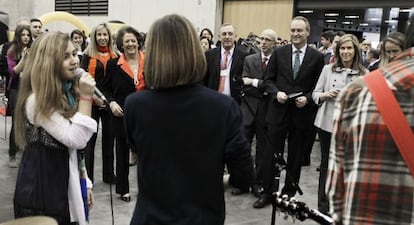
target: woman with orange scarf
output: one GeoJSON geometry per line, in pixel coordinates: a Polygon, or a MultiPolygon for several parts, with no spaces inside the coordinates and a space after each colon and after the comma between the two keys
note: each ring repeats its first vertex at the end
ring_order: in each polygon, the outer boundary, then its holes
{"type": "Polygon", "coordinates": [[[129,193],[129,183],[128,179],[129,169],[129,147],[127,143],[127,136],[125,130],[123,108],[126,97],[132,93],[139,91],[144,90],[145,86],[143,74],[144,60],[144,56],[141,45],[143,38],[135,28],[129,26],[119,29],[116,43],[119,50],[123,53],[119,58],[109,60],[107,64],[106,74],[104,81],[103,90],[109,102],[112,113],[111,123],[116,140],[116,172],[117,176],[116,181],[116,193],[120,194],[121,200],[128,202],[131,200],[129,193]]]}
{"type": "MultiPolygon", "coordinates": [[[[106,23],[102,23],[93,28],[90,34],[90,42],[83,55],[80,67],[84,69],[94,77],[97,89],[102,89],[102,86],[106,70],[106,65],[108,60],[117,56],[112,49],[112,40],[110,31],[106,23]]],[[[110,125],[110,113],[103,104],[100,100],[95,99],[95,103],[92,108],[92,112],[91,116],[96,120],[99,127],[99,118],[102,122],[102,153],[103,181],[107,183],[115,183],[115,178],[113,165],[114,159],[114,154],[113,150],[114,144],[114,138],[112,129],[110,125]]],[[[85,162],[88,175],[92,182],[94,181],[94,152],[97,136],[96,132],[89,141],[87,146],[85,149],[85,162]]]]}

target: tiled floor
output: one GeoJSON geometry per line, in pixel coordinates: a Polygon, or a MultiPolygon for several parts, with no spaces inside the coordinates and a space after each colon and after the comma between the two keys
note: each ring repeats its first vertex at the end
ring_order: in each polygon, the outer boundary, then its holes
{"type": "MultiPolygon", "coordinates": [[[[110,186],[102,182],[102,171],[100,155],[100,135],[98,135],[98,139],[95,163],[95,182],[94,187],[95,205],[91,212],[90,221],[91,225],[112,225],[112,209],[113,211],[114,225],[128,225],[135,205],[137,191],[136,167],[130,167],[130,188],[132,200],[129,204],[118,199],[118,195],[114,195],[112,199],[113,204],[111,208],[110,186]]],[[[253,195],[231,196],[230,189],[226,184],[226,191],[225,195],[227,215],[225,225],[269,225],[271,218],[271,211],[272,207],[268,206],[262,209],[255,209],[251,206],[256,199],[253,195]]],[[[8,167],[8,140],[4,140],[0,139],[0,219],[0,223],[6,221],[13,219],[13,206],[12,202],[16,177],[17,169],[12,169],[8,167]]],[[[318,174],[315,169],[319,163],[320,155],[319,143],[317,141],[314,146],[312,157],[312,166],[302,168],[302,176],[300,186],[304,192],[303,196],[295,197],[300,201],[306,202],[310,208],[316,208],[317,204],[317,190],[318,174]]],[[[284,219],[285,215],[283,213],[276,217],[276,224],[292,224],[292,218],[284,219]]],[[[4,135],[4,117],[0,117],[0,136],[4,135]]],[[[303,222],[296,220],[295,224],[318,224],[310,220],[307,220],[303,222]]],[[[8,130],[10,127],[11,119],[8,117],[8,130]]],[[[115,187],[112,187],[113,194],[115,187]]]]}

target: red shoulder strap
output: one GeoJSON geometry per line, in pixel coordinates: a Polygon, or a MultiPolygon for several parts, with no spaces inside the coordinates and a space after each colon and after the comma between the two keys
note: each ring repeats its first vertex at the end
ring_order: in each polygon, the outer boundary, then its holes
{"type": "Polygon", "coordinates": [[[381,70],[378,69],[365,76],[364,77],[365,82],[372,95],[378,109],[398,148],[410,171],[414,177],[414,135],[408,122],[391,90],[388,86],[381,70]]]}

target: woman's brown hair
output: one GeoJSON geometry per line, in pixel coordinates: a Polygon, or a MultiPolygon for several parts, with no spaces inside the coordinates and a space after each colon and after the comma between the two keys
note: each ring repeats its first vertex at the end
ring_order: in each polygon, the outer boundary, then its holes
{"type": "Polygon", "coordinates": [[[203,78],[206,70],[206,62],[205,57],[200,45],[198,36],[193,26],[189,20],[182,16],[172,14],[159,19],[152,25],[148,34],[145,46],[146,50],[146,58],[144,68],[144,78],[148,89],[156,89],[169,88],[184,85],[192,84],[200,82],[203,78]]]}

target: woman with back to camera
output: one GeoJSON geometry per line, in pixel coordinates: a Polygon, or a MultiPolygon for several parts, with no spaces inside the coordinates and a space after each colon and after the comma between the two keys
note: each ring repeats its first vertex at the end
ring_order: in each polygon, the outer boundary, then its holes
{"type": "Polygon", "coordinates": [[[7,52],[7,57],[8,72],[9,76],[7,80],[8,82],[6,88],[6,96],[8,97],[7,106],[7,115],[12,115],[12,125],[10,130],[9,141],[9,168],[16,168],[17,166],[16,154],[18,150],[14,138],[14,110],[17,99],[20,78],[20,74],[24,69],[27,56],[30,47],[32,43],[31,31],[29,26],[23,25],[16,26],[14,38],[7,52]]]}
{"type": "Polygon", "coordinates": [[[137,150],[138,158],[137,168],[139,193],[131,224],[135,225],[154,224],[224,225],[225,213],[223,177],[224,163],[230,172],[230,182],[240,189],[248,189],[253,179],[253,167],[248,143],[243,130],[241,110],[233,99],[200,85],[206,69],[206,62],[199,42],[199,38],[189,20],[179,15],[167,15],[154,23],[150,29],[146,42],[146,56],[144,68],[145,82],[147,90],[132,94],[126,98],[124,111],[126,128],[129,142],[137,150]]]}
{"type": "Polygon", "coordinates": [[[118,58],[108,60],[106,74],[103,84],[103,91],[108,99],[110,108],[112,112],[111,124],[116,140],[116,193],[120,194],[121,200],[128,202],[131,200],[129,193],[129,183],[128,179],[129,171],[129,147],[127,143],[124,122],[124,103],[127,96],[132,93],[144,90],[145,84],[143,75],[144,61],[144,54],[140,45],[142,37],[137,30],[129,26],[121,28],[118,32],[117,41],[116,45],[123,54],[118,58]]]}
{"type": "Polygon", "coordinates": [[[90,117],[92,98],[95,82],[91,76],[84,75],[77,79],[74,71],[78,67],[79,61],[74,47],[68,34],[57,32],[47,32],[37,38],[29,54],[21,80],[18,99],[15,112],[15,132],[17,145],[24,149],[23,155],[17,176],[14,198],[14,210],[16,218],[30,216],[43,215],[55,218],[60,225],[69,225],[75,223],[81,225],[87,224],[87,213],[93,203],[92,192],[92,184],[88,178],[83,165],[79,149],[84,148],[92,135],[96,130],[96,122],[90,117]],[[81,180],[87,182],[86,187],[81,188],[81,180]]]}
{"type": "MultiPolygon", "coordinates": [[[[97,84],[97,88],[101,90],[102,88],[104,78],[106,74],[106,64],[109,59],[118,57],[113,50],[112,39],[108,24],[102,23],[93,28],[90,34],[90,42],[83,55],[80,67],[86,70],[95,80],[97,84]]],[[[102,102],[96,99],[92,108],[92,117],[96,120],[99,126],[99,119],[101,119],[102,125],[102,167],[103,181],[107,183],[115,183],[115,178],[113,165],[114,163],[114,137],[110,123],[111,113],[102,102]]],[[[97,134],[94,134],[85,149],[85,161],[87,170],[91,180],[94,181],[94,156],[97,134]]]]}
{"type": "Polygon", "coordinates": [[[314,124],[317,128],[318,135],[321,147],[321,158],[319,182],[318,201],[318,210],[326,214],[329,212],[329,206],[325,190],[325,185],[327,173],[329,154],[330,142],[333,126],[333,113],[335,106],[335,100],[341,89],[358,77],[367,73],[369,71],[362,65],[358,40],[353,34],[346,34],[339,38],[334,50],[335,62],[324,66],[321,73],[312,95],[314,102],[319,105],[314,124]]]}

